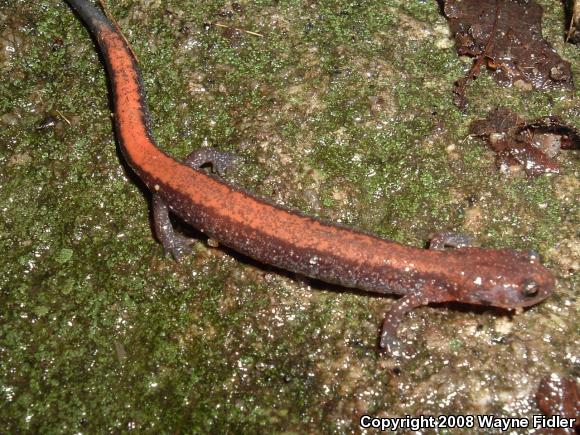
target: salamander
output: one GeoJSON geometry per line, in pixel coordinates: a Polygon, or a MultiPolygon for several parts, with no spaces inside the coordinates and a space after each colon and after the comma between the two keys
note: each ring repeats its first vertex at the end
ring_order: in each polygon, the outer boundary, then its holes
{"type": "Polygon", "coordinates": [[[123,35],[99,9],[86,0],[66,0],[93,35],[103,56],[111,86],[116,133],[123,158],[152,193],[155,233],[165,249],[178,259],[189,250],[189,240],[174,232],[169,217],[169,211],[209,237],[234,250],[259,262],[334,284],[375,293],[401,295],[384,317],[379,345],[385,352],[395,355],[403,353],[401,342],[397,338],[397,330],[406,313],[417,307],[428,304],[454,301],[467,304],[490,306],[506,309],[518,309],[536,304],[548,297],[554,291],[555,281],[551,272],[541,264],[537,254],[504,249],[488,249],[469,246],[465,238],[444,232],[434,238],[429,249],[408,246],[361,231],[330,223],[280,206],[252,194],[200,168],[209,164],[219,173],[232,164],[232,156],[212,148],[203,148],[194,152],[182,163],[158,148],[150,128],[150,117],[136,60],[123,35]]]}

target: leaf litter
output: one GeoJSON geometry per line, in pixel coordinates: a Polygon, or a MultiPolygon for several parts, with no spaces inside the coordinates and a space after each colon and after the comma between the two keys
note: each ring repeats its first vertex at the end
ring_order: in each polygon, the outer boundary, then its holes
{"type": "Polygon", "coordinates": [[[498,82],[505,86],[516,86],[523,89],[549,90],[558,87],[572,87],[571,64],[560,57],[550,43],[543,39],[541,25],[543,10],[541,6],[533,0],[444,0],[443,9],[455,38],[457,54],[474,57],[474,61],[468,73],[457,81],[454,91],[454,103],[464,109],[467,104],[465,93],[469,82],[476,79],[484,65],[491,71],[498,82]]]}
{"type": "Polygon", "coordinates": [[[496,153],[498,167],[505,172],[512,166],[517,164],[521,165],[528,176],[535,176],[546,173],[559,173],[559,165],[554,159],[562,149],[569,150],[580,150],[580,133],[574,128],[564,124],[554,116],[544,117],[529,123],[525,122],[520,116],[506,108],[498,108],[491,111],[486,118],[474,121],[470,127],[470,133],[483,138],[496,153]]]}

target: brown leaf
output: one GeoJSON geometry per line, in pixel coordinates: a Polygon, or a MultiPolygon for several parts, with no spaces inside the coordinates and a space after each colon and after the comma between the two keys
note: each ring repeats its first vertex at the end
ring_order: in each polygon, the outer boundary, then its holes
{"type": "Polygon", "coordinates": [[[486,118],[474,121],[470,127],[471,134],[484,138],[496,153],[498,166],[504,168],[515,163],[522,165],[524,170],[528,176],[534,176],[546,173],[559,173],[559,165],[552,159],[563,149],[580,149],[580,135],[577,130],[562,123],[555,117],[544,117],[528,124],[515,113],[505,108],[499,108],[490,112],[486,118]]]}
{"type": "Polygon", "coordinates": [[[471,56],[475,58],[472,68],[463,78],[458,80],[455,91],[456,96],[455,101],[458,106],[466,107],[465,88],[469,81],[473,80],[478,76],[483,65],[492,71],[497,81],[506,86],[514,85],[545,90],[561,86],[572,87],[572,76],[570,63],[563,60],[542,36],[541,21],[543,8],[533,0],[444,0],[444,11],[448,19],[451,30],[455,36],[458,54],[471,56]]]}
{"type": "Polygon", "coordinates": [[[566,39],[570,42],[574,44],[580,44],[580,0],[568,0],[569,10],[570,23],[566,39]]]}

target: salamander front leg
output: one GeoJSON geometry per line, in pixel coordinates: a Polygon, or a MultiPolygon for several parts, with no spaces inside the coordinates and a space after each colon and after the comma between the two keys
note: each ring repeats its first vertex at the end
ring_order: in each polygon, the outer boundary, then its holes
{"type": "Polygon", "coordinates": [[[401,322],[407,313],[420,306],[428,304],[430,301],[425,297],[421,291],[417,291],[398,299],[385,316],[382,326],[382,331],[380,336],[379,347],[385,351],[389,356],[401,356],[406,353],[403,345],[397,337],[397,331],[401,322]]]}
{"type": "MultiPolygon", "coordinates": [[[[397,330],[405,315],[416,308],[434,302],[444,302],[449,299],[446,297],[446,293],[440,290],[430,291],[429,287],[424,287],[413,292],[403,297],[397,301],[386,315],[383,322],[379,345],[388,355],[399,356],[407,353],[397,337],[397,330]]],[[[444,250],[448,248],[460,248],[471,246],[473,239],[467,235],[451,232],[440,232],[432,235],[430,240],[429,249],[438,250],[444,250]]]]}
{"type": "MultiPolygon", "coordinates": [[[[155,235],[164,247],[165,252],[171,254],[175,260],[179,260],[182,256],[191,252],[191,247],[195,240],[176,233],[170,220],[169,215],[169,210],[166,204],[159,194],[153,193],[153,214],[155,235]]],[[[185,159],[184,163],[196,170],[205,165],[211,165],[213,171],[222,174],[233,167],[237,158],[231,153],[223,152],[213,148],[203,148],[194,151],[185,159]]]]}

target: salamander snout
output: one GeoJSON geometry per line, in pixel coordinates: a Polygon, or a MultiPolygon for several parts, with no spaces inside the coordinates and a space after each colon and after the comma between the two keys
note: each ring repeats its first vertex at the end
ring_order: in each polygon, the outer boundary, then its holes
{"type": "Polygon", "coordinates": [[[511,277],[506,280],[498,279],[488,283],[492,285],[481,287],[475,290],[473,294],[476,298],[480,298],[480,303],[491,305],[508,309],[521,308],[531,306],[536,304],[547,298],[554,290],[554,283],[552,275],[548,272],[543,276],[539,276],[532,278],[525,278],[519,281],[511,277]]]}
{"type": "Polygon", "coordinates": [[[464,287],[467,291],[460,295],[462,301],[478,304],[494,306],[507,309],[513,309],[527,307],[537,304],[552,294],[555,288],[555,280],[553,274],[540,263],[539,254],[532,252],[520,252],[507,249],[501,250],[487,250],[475,248],[465,248],[457,252],[472,253],[477,261],[472,262],[474,266],[469,275],[465,269],[460,272],[469,279],[464,280],[464,287]]]}
{"type": "Polygon", "coordinates": [[[512,291],[505,289],[506,293],[504,302],[506,308],[514,307],[512,308],[531,306],[543,300],[553,293],[555,288],[555,280],[553,274],[547,269],[539,263],[537,253],[531,257],[527,257],[517,268],[505,274],[507,281],[512,283],[512,291]]]}

